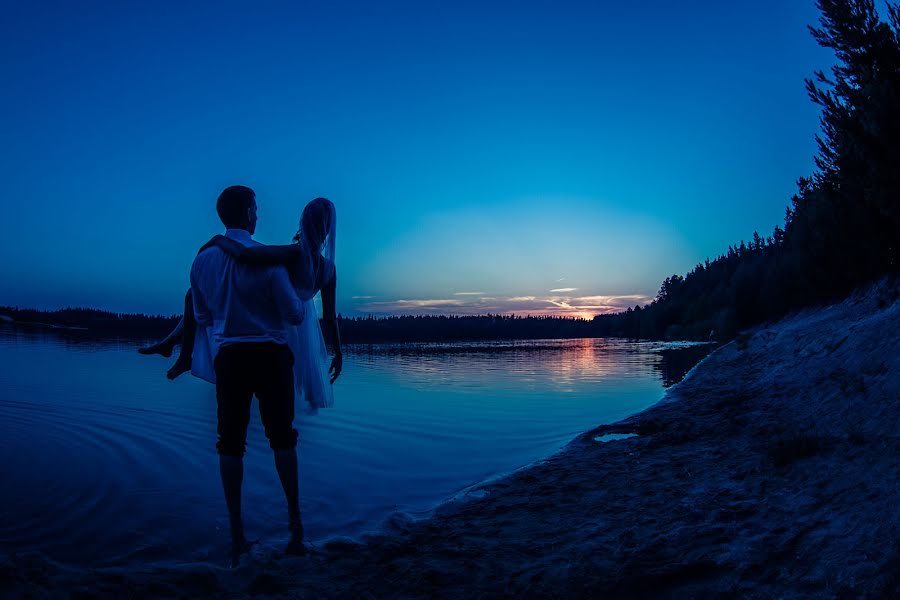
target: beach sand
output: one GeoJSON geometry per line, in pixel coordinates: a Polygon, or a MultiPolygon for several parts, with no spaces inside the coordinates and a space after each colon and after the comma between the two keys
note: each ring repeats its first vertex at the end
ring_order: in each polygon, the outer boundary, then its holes
{"type": "Polygon", "coordinates": [[[275,548],[259,549],[246,564],[232,571],[205,562],[169,568],[83,570],[64,567],[35,554],[7,557],[0,565],[0,593],[21,597],[131,597],[466,598],[523,597],[784,598],[891,597],[900,587],[900,306],[897,282],[890,280],[837,305],[804,312],[745,333],[704,360],[658,404],[627,419],[584,433],[551,458],[471,489],[439,507],[431,517],[417,522],[396,514],[380,533],[357,540],[336,539],[317,545],[307,558],[284,558],[275,548]],[[609,433],[638,435],[606,442],[595,439],[609,433]]]}

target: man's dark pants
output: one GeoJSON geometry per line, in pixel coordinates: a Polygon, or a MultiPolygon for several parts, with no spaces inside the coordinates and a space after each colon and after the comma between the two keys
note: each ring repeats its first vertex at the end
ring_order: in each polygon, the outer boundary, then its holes
{"type": "Polygon", "coordinates": [[[298,434],[292,425],[294,417],[294,391],[293,356],[288,346],[269,342],[261,343],[239,343],[226,345],[220,348],[214,362],[217,381],[216,387],[218,423],[218,454],[239,457],[244,455],[252,398],[256,394],[262,422],[271,447],[275,451],[296,448],[298,434]]]}

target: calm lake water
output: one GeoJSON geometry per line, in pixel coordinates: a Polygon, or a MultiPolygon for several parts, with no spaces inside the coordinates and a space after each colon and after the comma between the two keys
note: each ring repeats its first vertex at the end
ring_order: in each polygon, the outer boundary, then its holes
{"type": "MultiPolygon", "coordinates": [[[[356,536],[375,529],[396,510],[417,518],[466,487],[550,455],[580,433],[599,424],[614,421],[651,405],[698,358],[696,349],[684,345],[604,339],[583,339],[465,344],[348,347],[344,370],[335,387],[336,407],[298,418],[301,500],[307,539],[314,542],[336,535],[356,536]]],[[[0,460],[4,490],[0,498],[0,555],[33,549],[66,563],[102,565],[141,562],[223,561],[228,541],[226,512],[220,486],[214,443],[216,406],[213,387],[189,376],[170,383],[163,377],[170,360],[136,354],[136,344],[91,342],[5,328],[0,331],[0,460]]],[[[243,504],[247,537],[277,546],[287,541],[286,510],[270,452],[254,407],[246,454],[243,504]]]]}

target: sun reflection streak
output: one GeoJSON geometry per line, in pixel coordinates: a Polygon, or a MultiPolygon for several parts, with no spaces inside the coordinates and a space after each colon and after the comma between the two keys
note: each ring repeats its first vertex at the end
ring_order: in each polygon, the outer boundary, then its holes
{"type": "Polygon", "coordinates": [[[416,380],[461,389],[485,387],[501,388],[508,382],[519,390],[523,386],[545,387],[549,381],[553,390],[563,393],[571,391],[584,382],[597,382],[632,375],[637,372],[652,374],[659,364],[659,356],[651,350],[652,343],[645,343],[637,351],[634,342],[605,338],[585,339],[439,344],[411,344],[379,346],[374,356],[391,355],[414,386],[416,380]],[[502,360],[498,360],[498,353],[502,353],[502,360]],[[463,364],[466,368],[455,368],[463,364]]]}

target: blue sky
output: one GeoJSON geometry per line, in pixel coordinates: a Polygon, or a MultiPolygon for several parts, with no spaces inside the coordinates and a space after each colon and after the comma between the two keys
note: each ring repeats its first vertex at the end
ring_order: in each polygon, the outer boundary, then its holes
{"type": "Polygon", "coordinates": [[[177,312],[193,255],[201,244],[221,229],[213,205],[220,189],[235,182],[255,188],[259,204],[258,240],[268,243],[289,242],[304,203],[319,194],[334,200],[338,210],[339,310],[345,314],[435,312],[524,312],[588,315],[634,304],[654,295],[664,276],[684,272],[757,229],[765,235],[780,222],[797,178],[813,170],[818,112],[805,95],[803,79],[832,60],[805,31],[818,17],[812,2],[695,2],[394,2],[190,3],[26,2],[5,6],[0,39],[3,207],[9,221],[0,242],[0,304],[52,307],[86,305],[120,311],[177,312]]]}

